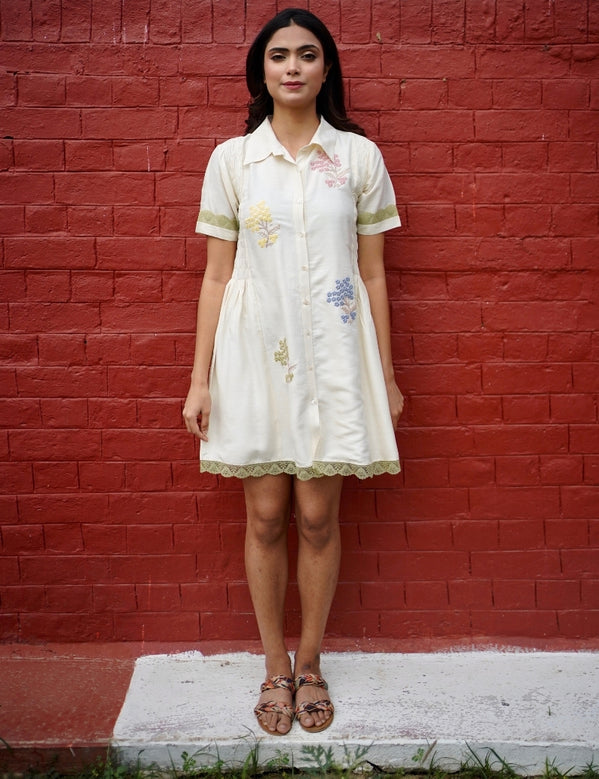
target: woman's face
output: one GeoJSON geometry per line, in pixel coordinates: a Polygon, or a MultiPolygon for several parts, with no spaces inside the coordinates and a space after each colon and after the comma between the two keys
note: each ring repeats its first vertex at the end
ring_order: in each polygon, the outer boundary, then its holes
{"type": "Polygon", "coordinates": [[[277,31],[266,45],[264,60],[264,74],[266,87],[273,100],[275,106],[299,109],[315,108],[316,98],[326,77],[328,70],[324,60],[323,50],[318,38],[305,28],[293,24],[277,31]]]}

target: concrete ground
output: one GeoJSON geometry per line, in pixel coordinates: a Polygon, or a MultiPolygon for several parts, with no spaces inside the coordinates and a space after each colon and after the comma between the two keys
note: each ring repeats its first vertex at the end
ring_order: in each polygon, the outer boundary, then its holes
{"type": "Polygon", "coordinates": [[[238,647],[202,647],[202,651],[181,651],[181,647],[128,644],[92,645],[0,646],[0,772],[47,764],[55,755],[60,767],[105,757],[108,745],[115,747],[120,760],[169,768],[183,765],[183,753],[193,756],[196,767],[212,766],[218,759],[228,766],[240,765],[252,750],[262,765],[285,758],[297,767],[314,767],[318,750],[344,766],[362,758],[380,767],[422,768],[432,763],[450,770],[476,755],[498,767],[500,757],[523,775],[542,774],[547,762],[564,772],[579,773],[591,763],[599,768],[599,652],[492,649],[420,652],[408,651],[336,651],[325,653],[323,667],[337,711],[332,726],[319,734],[306,734],[296,722],[287,737],[269,736],[258,727],[252,713],[263,674],[263,658],[253,651],[227,651],[238,647]]]}

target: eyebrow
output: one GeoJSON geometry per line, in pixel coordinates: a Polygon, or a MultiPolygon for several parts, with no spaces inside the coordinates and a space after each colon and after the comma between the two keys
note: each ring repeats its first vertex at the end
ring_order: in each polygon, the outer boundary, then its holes
{"type": "MultiPolygon", "coordinates": [[[[319,47],[314,44],[306,44],[298,47],[297,50],[299,52],[309,50],[320,51],[319,47]]],[[[279,52],[284,53],[291,51],[285,47],[272,47],[268,49],[269,53],[279,52]]]]}

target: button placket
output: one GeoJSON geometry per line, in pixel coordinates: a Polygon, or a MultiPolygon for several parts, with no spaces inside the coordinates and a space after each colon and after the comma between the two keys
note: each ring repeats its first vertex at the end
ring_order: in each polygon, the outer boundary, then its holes
{"type": "Polygon", "coordinates": [[[300,163],[299,159],[296,168],[296,191],[294,199],[294,231],[296,235],[296,244],[298,263],[299,290],[301,303],[301,316],[306,365],[307,396],[309,403],[310,424],[312,435],[312,454],[314,454],[317,445],[319,424],[319,414],[316,381],[314,366],[314,355],[312,335],[312,311],[310,281],[310,268],[304,214],[304,207],[305,199],[304,194],[303,171],[305,167],[305,160],[300,163]]]}

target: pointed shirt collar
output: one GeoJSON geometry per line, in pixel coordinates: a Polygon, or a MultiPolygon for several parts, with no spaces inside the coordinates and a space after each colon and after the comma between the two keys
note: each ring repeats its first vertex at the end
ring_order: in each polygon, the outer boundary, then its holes
{"type": "MultiPolygon", "coordinates": [[[[244,157],[244,164],[261,161],[271,155],[276,156],[288,156],[288,152],[277,138],[272,128],[269,116],[248,137],[244,157]]],[[[319,126],[311,140],[307,146],[319,146],[330,159],[334,159],[337,132],[325,119],[321,117],[319,126]]]]}

